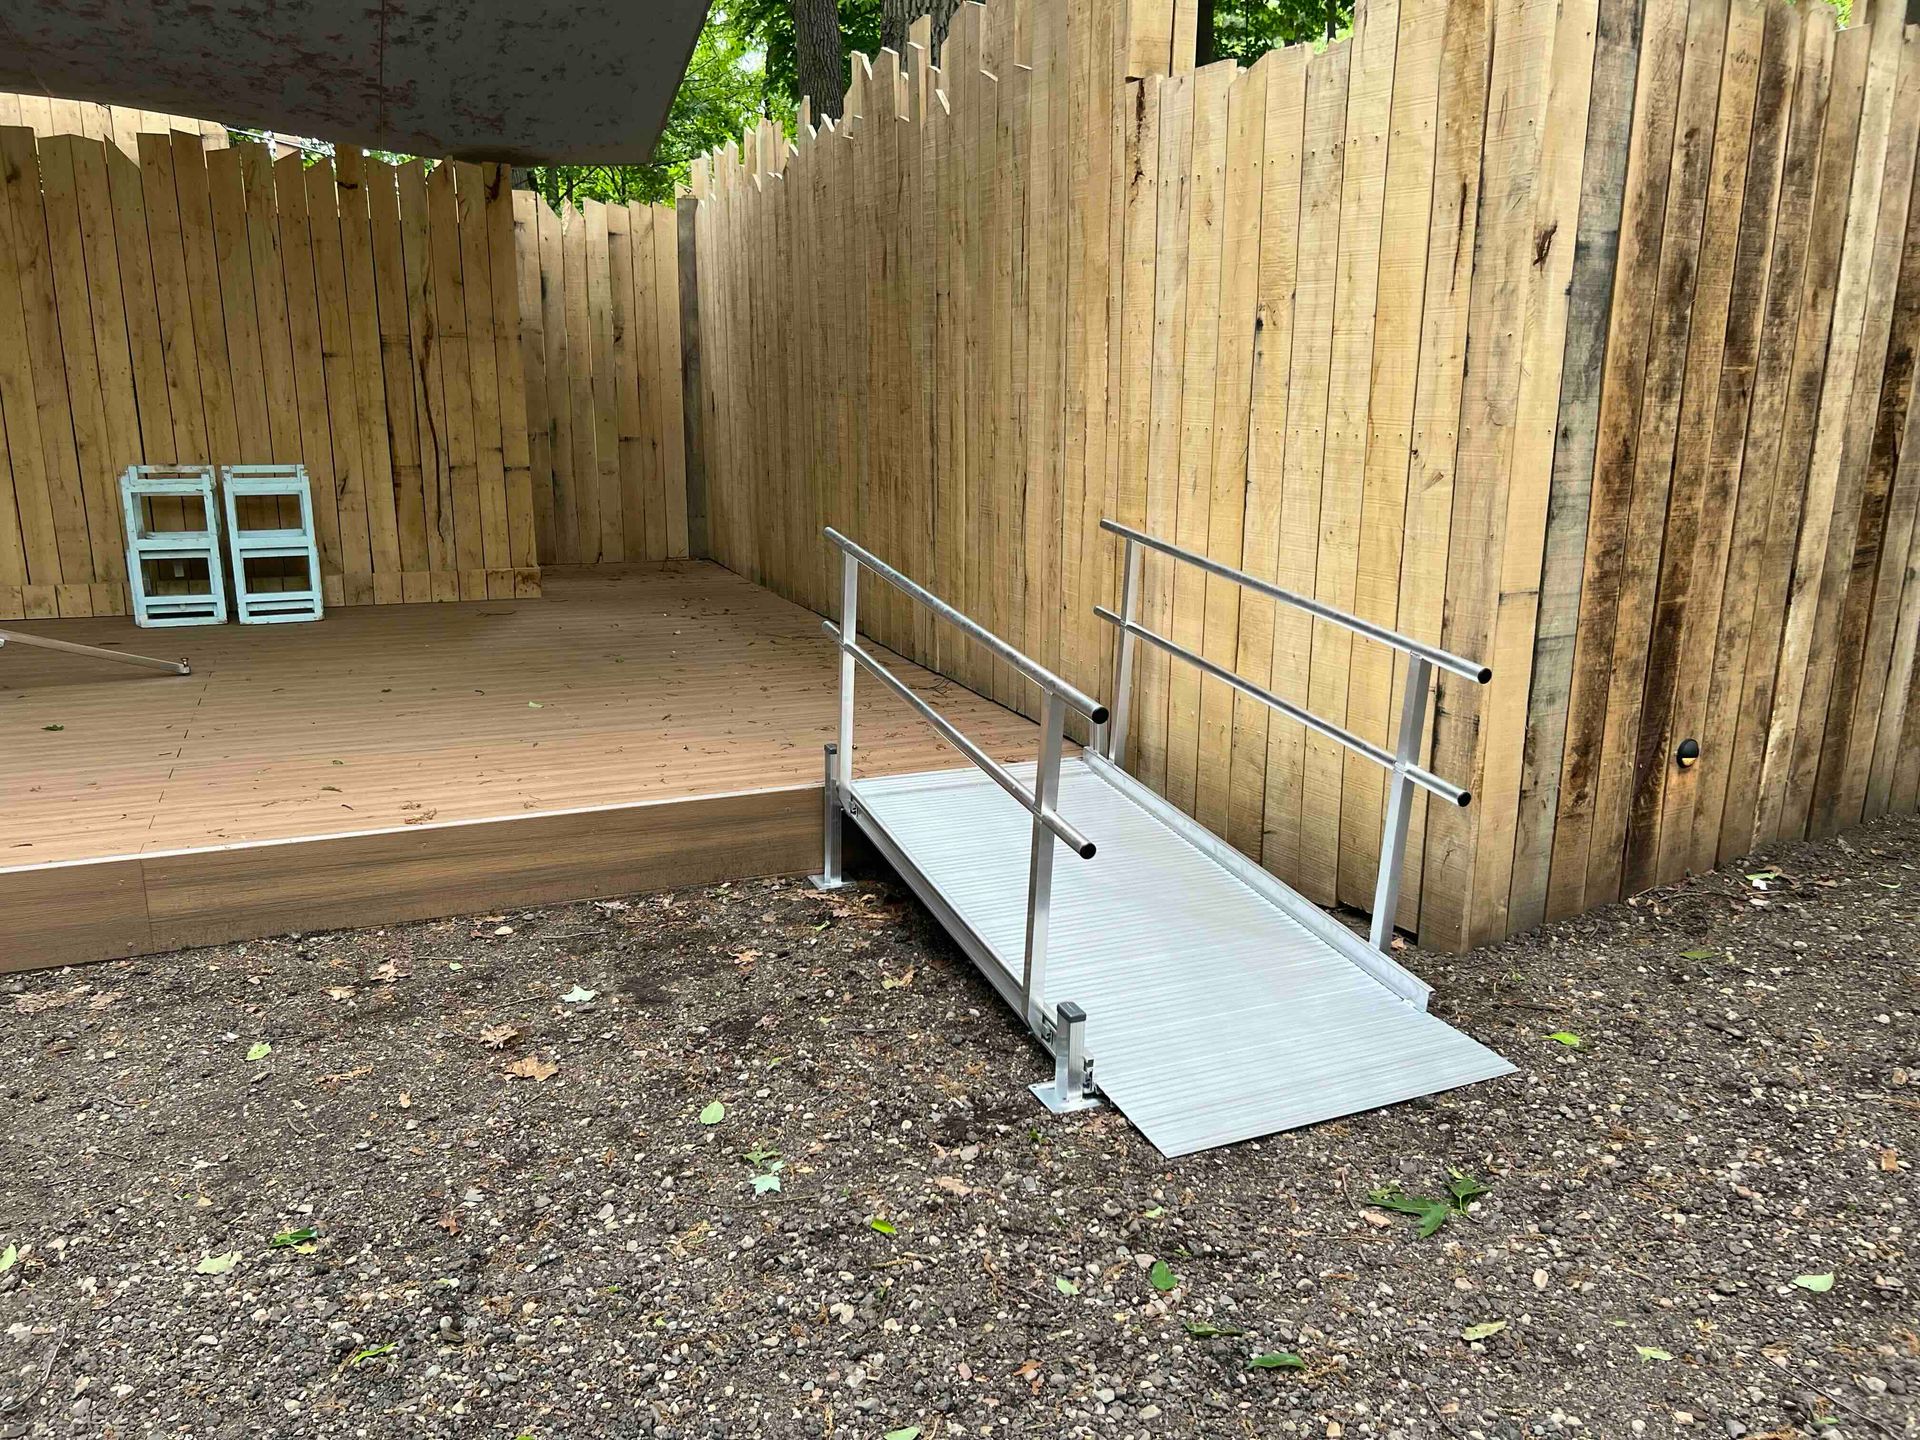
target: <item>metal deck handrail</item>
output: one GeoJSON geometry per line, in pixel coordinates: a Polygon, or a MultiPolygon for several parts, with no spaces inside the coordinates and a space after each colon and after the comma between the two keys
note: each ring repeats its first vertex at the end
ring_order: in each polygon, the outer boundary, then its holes
{"type": "MultiPolygon", "coordinates": [[[[918,695],[855,640],[844,647],[860,665],[910,705],[949,742],[1031,813],[1041,818],[1046,826],[1082,858],[1091,858],[1096,852],[1095,844],[1062,816],[1039,811],[1034,794],[1009,771],[918,695]]],[[[825,631],[837,640],[841,638],[840,627],[831,620],[822,623],[825,631]]]]}
{"type": "Polygon", "coordinates": [[[1107,708],[836,530],[828,526],[823,533],[842,553],[840,622],[824,622],[840,653],[838,743],[827,747],[824,871],[817,881],[826,889],[840,885],[840,815],[853,806],[853,704],[856,666],[869,672],[917,711],[935,730],[1033,816],[1021,998],[1024,1017],[1042,1040],[1053,1046],[1057,1029],[1068,1032],[1056,1055],[1078,1054],[1080,1013],[1068,1004],[1051,1013],[1044,1000],[1054,836],[1066,843],[1079,858],[1092,859],[1096,845],[1056,811],[1063,751],[1066,709],[1071,705],[1100,729],[1110,719],[1107,708]],[[857,641],[859,575],[863,566],[974,639],[1039,686],[1044,696],[1039,753],[1032,790],[917,694],[857,641]]]}
{"type": "Polygon", "coordinates": [[[1370,932],[1371,943],[1384,953],[1390,952],[1413,788],[1418,785],[1460,807],[1470,804],[1471,793],[1439,778],[1418,763],[1432,671],[1438,667],[1482,686],[1492,679],[1492,669],[1258,578],[1179,545],[1103,517],[1101,528],[1124,539],[1122,608],[1119,614],[1096,604],[1094,614],[1119,628],[1114,710],[1111,726],[1096,732],[1096,746],[1112,763],[1121,764],[1126,740],[1135,643],[1138,639],[1199,668],[1202,672],[1390,771],[1390,778],[1370,932]],[[1392,752],[1283,698],[1145,626],[1137,621],[1143,551],[1158,552],[1407,654],[1408,662],[1397,748],[1392,752]]]}
{"type": "MultiPolygon", "coordinates": [[[[1094,606],[1094,615],[1124,630],[1128,635],[1148,642],[1164,652],[1188,662],[1241,693],[1287,715],[1325,737],[1391,771],[1397,761],[1393,753],[1326,720],[1137,623],[1125,621],[1104,606],[1094,606]]],[[[1471,793],[1435,775],[1418,765],[1407,767],[1410,780],[1455,805],[1463,808],[1471,802],[1471,793]]]]}
{"type": "Polygon", "coordinates": [[[1481,685],[1492,679],[1492,669],[1402,634],[1228,566],[1209,557],[1104,517],[1100,523],[1102,529],[1158,552],[1192,564],[1206,572],[1231,581],[1409,655],[1423,658],[1433,665],[1481,685]]]}
{"type": "Polygon", "coordinates": [[[1044,689],[1053,691],[1092,722],[1100,725],[1108,720],[1108,707],[1018,650],[927,589],[919,585],[834,528],[825,527],[825,537],[846,554],[855,557],[868,570],[927,607],[931,612],[958,628],[1044,689]]]}

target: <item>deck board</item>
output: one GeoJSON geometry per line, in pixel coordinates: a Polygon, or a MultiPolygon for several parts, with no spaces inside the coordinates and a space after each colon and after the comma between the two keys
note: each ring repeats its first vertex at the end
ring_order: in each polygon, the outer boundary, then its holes
{"type": "MultiPolygon", "coordinates": [[[[665,565],[548,572],[542,599],[336,610],[318,625],[144,631],[112,618],[23,626],[68,639],[191,660],[190,677],[158,676],[71,656],[13,648],[0,656],[0,914],[61,901],[83,907],[113,886],[114,925],[18,924],[0,944],[0,970],[338,923],[344,903],[361,923],[806,868],[817,850],[821,749],[834,727],[835,655],[815,616],[712,564],[673,561],[665,565]],[[151,931],[139,942],[127,917],[127,857],[138,857],[151,931]],[[761,804],[722,798],[781,790],[788,796],[761,804]],[[701,839],[707,826],[729,827],[726,837],[701,839]]],[[[906,705],[869,682],[860,688],[858,771],[891,774],[952,763],[955,757],[906,705]]],[[[899,673],[997,757],[1031,754],[1032,724],[944,679],[900,661],[899,673]]]]}

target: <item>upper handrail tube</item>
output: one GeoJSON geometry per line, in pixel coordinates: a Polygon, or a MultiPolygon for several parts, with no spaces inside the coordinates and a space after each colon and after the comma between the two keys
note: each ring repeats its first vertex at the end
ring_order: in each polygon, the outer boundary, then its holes
{"type": "Polygon", "coordinates": [[[856,558],[862,566],[927,607],[940,618],[958,628],[1041,687],[1052,692],[1094,724],[1105,724],[1109,717],[1108,707],[991,633],[974,620],[878,558],[874,554],[831,527],[826,527],[825,536],[843,552],[856,558]]]}
{"type": "MultiPolygon", "coordinates": [[[[1398,762],[1394,753],[1346,730],[1137,623],[1125,620],[1105,607],[1096,605],[1092,613],[1120,630],[1190,664],[1246,696],[1288,716],[1321,735],[1392,771],[1398,762]]],[[[1419,765],[1406,765],[1406,774],[1415,783],[1449,803],[1463,808],[1471,803],[1471,793],[1436,776],[1419,765]]]]}
{"type": "Polygon", "coordinates": [[[1481,685],[1491,682],[1491,667],[1466,659],[1233,568],[1204,555],[1107,518],[1101,518],[1101,528],[1147,548],[1194,565],[1202,570],[1294,607],[1374,641],[1424,659],[1439,668],[1481,685]]]}

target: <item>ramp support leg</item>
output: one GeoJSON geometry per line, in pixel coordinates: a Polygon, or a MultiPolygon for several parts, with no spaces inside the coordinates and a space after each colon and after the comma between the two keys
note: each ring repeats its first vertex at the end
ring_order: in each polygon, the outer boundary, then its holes
{"type": "Polygon", "coordinates": [[[836,774],[838,750],[837,744],[829,743],[824,746],[825,758],[823,833],[824,837],[823,870],[809,879],[817,890],[829,891],[841,888],[846,883],[841,873],[842,861],[842,810],[839,800],[836,774]]]}
{"type": "Polygon", "coordinates": [[[1052,1037],[1056,1074],[1051,1082],[1034,1084],[1030,1088],[1046,1107],[1055,1114],[1064,1114],[1098,1107],[1100,1101],[1090,1093],[1089,1064],[1084,1047],[1085,1011],[1074,1002],[1062,1002],[1057,1008],[1052,1037]]]}

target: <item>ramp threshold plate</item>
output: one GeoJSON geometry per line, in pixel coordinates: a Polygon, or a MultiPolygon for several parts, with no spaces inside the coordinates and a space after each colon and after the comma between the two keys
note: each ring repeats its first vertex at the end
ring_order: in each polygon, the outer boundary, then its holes
{"type": "MultiPolygon", "coordinates": [[[[1095,1084],[1165,1155],[1176,1156],[1364,1111],[1510,1073],[1514,1066],[1423,1010],[1426,987],[1268,876],[1246,876],[1246,863],[1108,763],[1076,754],[1062,764],[1058,810],[1097,843],[1096,857],[1084,862],[1061,848],[1055,859],[1046,997],[1083,1006],[1095,1084]]],[[[853,789],[857,821],[908,877],[979,963],[997,965],[1002,996],[1016,999],[1022,965],[1031,816],[980,770],[969,768],[856,780],[853,789]]],[[[1032,763],[1013,770],[1031,787],[1032,763]]]]}

